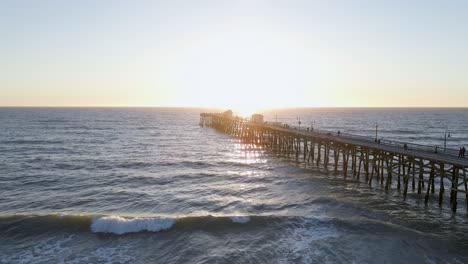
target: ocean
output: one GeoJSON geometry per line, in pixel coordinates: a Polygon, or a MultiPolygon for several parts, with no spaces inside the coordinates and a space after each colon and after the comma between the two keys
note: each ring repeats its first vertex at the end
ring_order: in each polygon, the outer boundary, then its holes
{"type": "MultiPolygon", "coordinates": [[[[234,138],[198,124],[200,113],[214,110],[190,108],[0,108],[0,263],[468,263],[468,213],[464,209],[465,201],[460,198],[458,213],[452,213],[446,198],[441,208],[434,195],[426,206],[418,194],[410,193],[406,199],[396,190],[386,192],[377,185],[373,186],[310,166],[298,165],[292,160],[264,150],[245,146],[234,138]]],[[[272,110],[264,113],[267,120],[284,122],[323,130],[336,131],[374,137],[377,124],[379,138],[442,147],[446,131],[448,148],[468,147],[468,109],[302,108],[272,110]]]]}

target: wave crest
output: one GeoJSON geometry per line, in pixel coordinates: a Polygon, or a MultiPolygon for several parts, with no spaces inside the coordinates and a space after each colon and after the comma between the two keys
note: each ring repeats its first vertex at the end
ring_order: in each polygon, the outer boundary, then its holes
{"type": "Polygon", "coordinates": [[[119,235],[130,233],[143,232],[156,232],[165,231],[170,229],[187,230],[203,230],[207,231],[234,228],[238,228],[240,224],[247,224],[251,227],[259,225],[264,226],[276,221],[280,221],[285,217],[270,215],[179,215],[130,216],[108,215],[83,215],[79,214],[73,215],[52,214],[46,215],[22,215],[0,216],[0,230],[6,230],[6,232],[17,232],[17,230],[27,230],[28,233],[42,233],[46,230],[68,230],[77,232],[109,233],[119,235]]]}
{"type": "Polygon", "coordinates": [[[104,233],[123,234],[144,231],[157,232],[170,229],[174,224],[177,220],[174,218],[126,218],[118,216],[106,216],[102,217],[97,217],[93,219],[91,226],[91,231],[95,233],[104,233]]]}

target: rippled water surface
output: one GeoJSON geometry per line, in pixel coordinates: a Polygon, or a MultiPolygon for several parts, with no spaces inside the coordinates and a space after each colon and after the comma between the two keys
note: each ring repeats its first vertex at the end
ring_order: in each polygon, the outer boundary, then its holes
{"type": "MultiPolygon", "coordinates": [[[[427,208],[417,194],[410,194],[405,201],[397,190],[386,193],[377,186],[367,185],[307,166],[297,165],[286,157],[240,144],[237,140],[208,128],[198,127],[200,109],[139,108],[105,109],[80,108],[0,108],[0,263],[87,263],[91,262],[166,263],[449,263],[468,263],[468,215],[464,209],[465,201],[460,198],[458,211],[455,215],[449,210],[448,198],[442,208],[438,208],[436,197],[432,197],[427,208]]],[[[292,109],[266,112],[267,119],[295,123],[300,116],[303,126],[313,124],[317,128],[373,136],[377,121],[381,138],[431,145],[442,145],[446,127],[451,134],[447,146],[455,148],[468,143],[468,109],[292,109]]]]}

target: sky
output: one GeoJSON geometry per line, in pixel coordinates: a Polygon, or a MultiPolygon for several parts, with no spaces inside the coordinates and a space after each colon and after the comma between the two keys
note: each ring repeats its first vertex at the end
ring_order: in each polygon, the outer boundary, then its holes
{"type": "Polygon", "coordinates": [[[340,107],[468,107],[468,1],[433,1],[327,0],[321,1],[303,0],[222,0],[112,1],[108,0],[52,1],[0,0],[0,106],[190,106],[231,108],[248,111],[277,107],[335,106],[340,107]]]}

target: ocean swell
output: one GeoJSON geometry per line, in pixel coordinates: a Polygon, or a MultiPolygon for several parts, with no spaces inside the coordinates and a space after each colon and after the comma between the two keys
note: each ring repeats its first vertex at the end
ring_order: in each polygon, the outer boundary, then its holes
{"type": "Polygon", "coordinates": [[[252,225],[263,225],[279,217],[271,216],[254,216],[235,215],[227,216],[223,215],[219,216],[206,215],[194,216],[137,216],[133,217],[114,215],[71,215],[51,214],[49,215],[17,215],[0,217],[0,230],[4,230],[7,232],[16,232],[20,231],[28,233],[41,233],[45,230],[64,230],[84,232],[105,233],[120,235],[139,232],[155,232],[166,231],[173,228],[183,230],[207,230],[235,228],[239,224],[245,224],[253,221],[252,225]]]}

